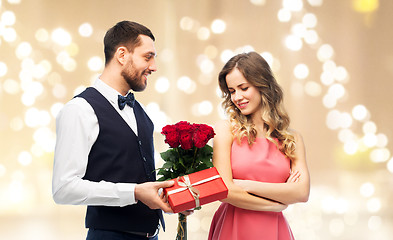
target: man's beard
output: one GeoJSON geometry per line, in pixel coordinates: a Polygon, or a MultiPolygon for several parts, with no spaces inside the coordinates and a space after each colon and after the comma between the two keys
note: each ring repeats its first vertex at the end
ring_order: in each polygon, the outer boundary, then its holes
{"type": "Polygon", "coordinates": [[[137,92],[142,91],[146,88],[147,84],[147,81],[145,84],[143,80],[142,81],[143,73],[148,70],[146,70],[141,73],[138,73],[138,72],[133,69],[135,69],[132,62],[131,62],[127,68],[121,72],[122,77],[123,77],[129,86],[132,90],[137,92]]]}

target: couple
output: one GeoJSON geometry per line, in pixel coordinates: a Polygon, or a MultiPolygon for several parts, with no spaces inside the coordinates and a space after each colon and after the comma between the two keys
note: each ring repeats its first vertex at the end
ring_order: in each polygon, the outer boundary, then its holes
{"type": "MultiPolygon", "coordinates": [[[[159,189],[172,186],[173,181],[155,182],[154,168],[153,123],[130,91],[142,91],[146,88],[148,75],[157,70],[155,62],[156,52],[154,45],[155,38],[149,29],[138,23],[123,20],[108,30],[104,38],[105,68],[92,87],[88,88],[65,105],[56,120],[57,139],[54,160],[53,185],[53,197],[56,203],[64,204],[87,205],[85,224],[88,229],[87,239],[156,239],[161,225],[165,229],[162,211],[171,212],[170,206],[159,193],[159,189]]],[[[224,106],[229,115],[229,120],[220,122],[216,125],[214,143],[213,163],[220,173],[229,190],[228,198],[224,200],[213,219],[209,239],[293,239],[291,231],[281,212],[291,203],[307,201],[309,193],[309,178],[303,142],[299,134],[288,129],[289,119],[282,105],[282,91],[276,82],[266,61],[257,53],[235,55],[224,67],[219,76],[219,84],[224,96],[224,106]]]]}

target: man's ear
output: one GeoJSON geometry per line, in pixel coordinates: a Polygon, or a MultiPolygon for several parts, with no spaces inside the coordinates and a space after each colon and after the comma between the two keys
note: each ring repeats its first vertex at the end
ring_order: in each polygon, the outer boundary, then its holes
{"type": "Polygon", "coordinates": [[[118,47],[115,53],[115,57],[120,64],[123,65],[126,63],[126,59],[129,52],[128,51],[126,47],[122,46],[120,47],[118,47]]]}

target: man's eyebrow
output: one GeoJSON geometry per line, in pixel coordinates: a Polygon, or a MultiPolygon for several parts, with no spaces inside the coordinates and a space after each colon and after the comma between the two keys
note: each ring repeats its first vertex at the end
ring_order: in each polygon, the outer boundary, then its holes
{"type": "Polygon", "coordinates": [[[157,57],[157,53],[153,52],[148,52],[144,55],[148,56],[152,56],[157,57]]]}

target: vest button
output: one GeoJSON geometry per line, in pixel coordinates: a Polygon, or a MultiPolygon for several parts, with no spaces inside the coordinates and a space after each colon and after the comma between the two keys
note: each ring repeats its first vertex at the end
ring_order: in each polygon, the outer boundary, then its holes
{"type": "Polygon", "coordinates": [[[137,142],[140,144],[138,145],[142,145],[142,142],[141,141],[137,142]]]}
{"type": "Polygon", "coordinates": [[[146,158],[144,157],[143,158],[143,159],[146,163],[146,158]]]}

